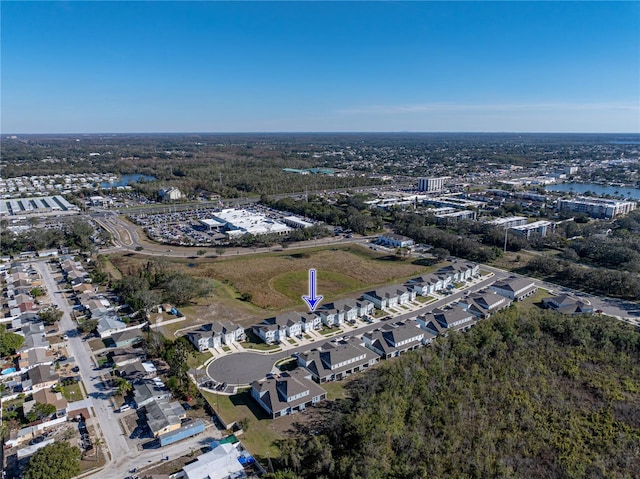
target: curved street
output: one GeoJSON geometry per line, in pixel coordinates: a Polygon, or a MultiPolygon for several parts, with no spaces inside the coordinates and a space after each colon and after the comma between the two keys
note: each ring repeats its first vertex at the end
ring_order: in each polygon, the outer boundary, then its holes
{"type": "MultiPolygon", "coordinates": [[[[214,360],[208,365],[206,370],[209,377],[215,381],[232,385],[240,386],[249,384],[256,380],[263,379],[267,373],[271,372],[275,363],[279,360],[295,353],[309,350],[324,342],[329,341],[335,337],[320,338],[313,343],[309,343],[269,354],[265,353],[243,352],[227,354],[214,360]]],[[[486,287],[507,274],[503,272],[499,274],[493,274],[489,277],[473,283],[469,287],[437,300],[414,311],[398,314],[392,318],[396,321],[403,321],[431,311],[457,301],[465,294],[477,291],[486,287]]],[[[371,324],[367,324],[355,329],[344,330],[342,335],[357,336],[380,327],[385,323],[378,320],[371,324]]]]}

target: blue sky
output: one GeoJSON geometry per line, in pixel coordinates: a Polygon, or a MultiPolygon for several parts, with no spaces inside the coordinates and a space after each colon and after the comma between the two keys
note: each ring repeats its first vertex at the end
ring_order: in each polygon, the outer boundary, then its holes
{"type": "Polygon", "coordinates": [[[396,131],[640,132],[640,2],[471,2],[344,3],[332,2],[1,2],[1,132],[10,133],[396,131]]]}

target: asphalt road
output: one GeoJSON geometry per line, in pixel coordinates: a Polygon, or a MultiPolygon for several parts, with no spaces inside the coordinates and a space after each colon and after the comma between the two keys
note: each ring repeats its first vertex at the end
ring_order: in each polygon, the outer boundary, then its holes
{"type": "Polygon", "coordinates": [[[109,399],[110,394],[103,389],[101,377],[94,370],[94,365],[89,347],[77,333],[75,322],[71,319],[72,308],[61,292],[52,274],[48,263],[41,261],[32,262],[41,275],[52,300],[64,314],[60,322],[60,330],[70,336],[66,343],[68,353],[74,357],[77,364],[80,369],[80,373],[88,394],[92,401],[96,417],[100,424],[105,441],[113,459],[124,455],[130,450],[109,399]]]}
{"type": "MultiPolygon", "coordinates": [[[[271,354],[247,352],[230,354],[219,358],[211,362],[207,368],[207,373],[214,381],[225,382],[230,385],[242,385],[249,384],[256,380],[263,379],[272,369],[275,362],[283,358],[291,356],[295,353],[309,350],[332,338],[324,338],[319,340],[314,344],[307,344],[271,354]]],[[[467,293],[477,291],[488,286],[500,278],[508,275],[504,271],[491,277],[474,284],[469,287],[438,300],[418,310],[400,314],[393,317],[394,321],[401,321],[427,313],[434,309],[457,301],[467,293]]],[[[357,336],[382,326],[387,322],[376,321],[375,323],[365,325],[355,330],[345,332],[345,335],[357,336]]]]}

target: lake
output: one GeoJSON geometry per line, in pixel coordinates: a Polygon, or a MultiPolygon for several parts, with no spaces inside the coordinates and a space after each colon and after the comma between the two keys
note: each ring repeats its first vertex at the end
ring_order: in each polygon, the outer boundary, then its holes
{"type": "Polygon", "coordinates": [[[571,192],[581,194],[590,191],[594,194],[599,196],[603,196],[607,194],[617,197],[631,198],[633,199],[640,200],[640,189],[628,187],[607,186],[587,183],[563,183],[561,184],[549,185],[545,187],[546,190],[560,192],[571,192]]]}
{"type": "Polygon", "coordinates": [[[147,181],[154,181],[157,179],[152,176],[141,174],[129,174],[121,176],[119,181],[110,183],[111,182],[104,182],[100,184],[101,188],[112,188],[122,186],[126,186],[132,183],[138,182],[142,180],[147,181]]]}

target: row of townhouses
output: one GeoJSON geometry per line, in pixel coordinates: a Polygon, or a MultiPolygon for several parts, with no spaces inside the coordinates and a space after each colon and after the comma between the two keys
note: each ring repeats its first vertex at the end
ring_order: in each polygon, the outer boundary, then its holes
{"type": "Polygon", "coordinates": [[[252,326],[252,331],[266,343],[278,343],[289,337],[297,337],[311,330],[321,329],[322,325],[329,327],[335,326],[339,327],[345,323],[353,323],[359,318],[367,318],[375,309],[384,310],[397,307],[415,300],[417,295],[428,295],[435,292],[445,290],[454,283],[461,283],[479,274],[479,265],[461,262],[455,262],[442,268],[436,273],[415,278],[402,285],[389,286],[366,292],[357,300],[349,299],[341,300],[325,304],[313,313],[292,312],[265,319],[260,324],[252,326]]]}
{"type": "MultiPolygon", "coordinates": [[[[430,344],[440,335],[445,335],[452,331],[463,331],[469,329],[480,320],[508,307],[515,301],[521,300],[537,291],[534,281],[512,277],[496,283],[490,288],[469,295],[454,305],[433,311],[405,321],[385,324],[381,327],[365,333],[360,337],[346,337],[326,342],[319,346],[295,355],[299,367],[278,377],[253,382],[250,394],[272,418],[279,417],[303,410],[327,398],[321,384],[345,378],[352,374],[366,370],[382,359],[389,359],[430,344]]],[[[455,281],[463,280],[467,274],[465,268],[456,268],[461,275],[455,281]]],[[[473,265],[469,265],[473,275],[473,265]]]]}

